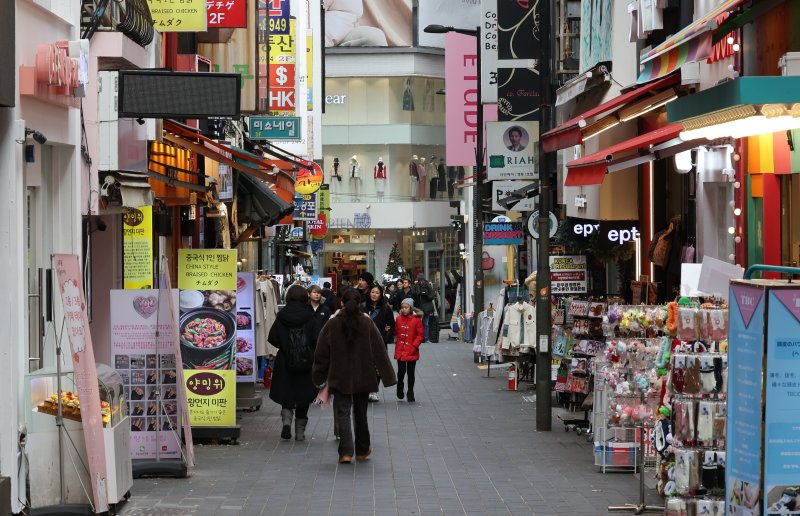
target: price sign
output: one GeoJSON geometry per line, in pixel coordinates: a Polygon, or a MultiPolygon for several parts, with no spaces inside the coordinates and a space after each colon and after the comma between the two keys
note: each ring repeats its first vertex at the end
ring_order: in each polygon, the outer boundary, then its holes
{"type": "Polygon", "coordinates": [[[257,116],[251,116],[249,120],[249,138],[257,140],[278,140],[299,141],[301,138],[301,117],[279,117],[257,116]]]}

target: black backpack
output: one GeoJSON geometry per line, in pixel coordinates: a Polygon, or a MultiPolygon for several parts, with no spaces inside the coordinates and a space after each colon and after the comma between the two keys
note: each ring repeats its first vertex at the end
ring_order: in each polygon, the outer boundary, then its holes
{"type": "Polygon", "coordinates": [[[287,371],[295,373],[303,373],[311,370],[314,360],[314,355],[312,347],[309,344],[305,326],[289,328],[289,339],[285,346],[281,349],[281,353],[285,353],[285,360],[287,371]]]}

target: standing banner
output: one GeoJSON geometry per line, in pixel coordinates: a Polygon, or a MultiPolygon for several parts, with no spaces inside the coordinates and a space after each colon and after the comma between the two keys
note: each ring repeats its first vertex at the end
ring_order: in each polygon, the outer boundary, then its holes
{"type": "Polygon", "coordinates": [[[587,293],[587,261],[585,255],[551,255],[549,258],[551,273],[551,289],[553,294],[587,293]]]}
{"type": "Polygon", "coordinates": [[[140,289],[153,287],[153,243],[152,206],[144,206],[136,208],[128,208],[123,216],[123,265],[124,289],[140,289]]]}
{"type": "Polygon", "coordinates": [[[538,169],[538,155],[539,123],[534,121],[522,121],[518,122],[493,122],[487,123],[487,152],[489,157],[488,161],[487,178],[491,180],[535,180],[539,178],[538,169]]]}
{"type": "Polygon", "coordinates": [[[235,365],[236,347],[237,251],[230,250],[180,249],[178,269],[179,302],[180,312],[179,324],[181,356],[184,370],[191,426],[214,427],[235,427],[236,380],[235,365]]]}
{"type": "Polygon", "coordinates": [[[160,32],[205,32],[207,28],[207,19],[206,0],[183,0],[179,3],[165,0],[148,0],[154,28],[160,32]]]}
{"type": "Polygon", "coordinates": [[[74,372],[74,378],[80,402],[81,414],[94,509],[96,513],[108,512],[107,473],[102,416],[96,366],[83,289],[83,280],[78,256],[70,254],[54,254],[53,259],[64,313],[65,329],[69,340],[74,372]]]}
{"type": "Polygon", "coordinates": [[[236,323],[236,382],[256,382],[256,371],[255,362],[256,358],[255,345],[255,274],[251,272],[238,272],[237,277],[237,300],[236,323]]]}
{"type": "Polygon", "coordinates": [[[111,352],[114,368],[122,377],[131,425],[130,453],[132,459],[175,459],[180,457],[180,438],[178,373],[176,347],[171,338],[176,333],[167,329],[178,327],[177,313],[172,313],[166,296],[173,297],[173,304],[178,302],[178,290],[143,289],[139,290],[110,290],[111,321],[111,352]]]}

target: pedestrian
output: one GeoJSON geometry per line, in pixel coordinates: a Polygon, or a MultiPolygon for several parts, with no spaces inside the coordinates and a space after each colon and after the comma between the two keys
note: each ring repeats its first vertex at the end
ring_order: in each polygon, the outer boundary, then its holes
{"type": "MultiPolygon", "coordinates": [[[[394,334],[394,329],[395,321],[393,313],[384,296],[383,288],[379,285],[374,285],[370,291],[370,300],[361,307],[364,312],[369,316],[382,335],[383,341],[387,349],[390,342],[394,334]]],[[[369,402],[375,402],[380,401],[377,391],[369,393],[369,402]]]]}
{"type": "Polygon", "coordinates": [[[398,372],[397,395],[398,399],[403,399],[405,395],[404,390],[404,378],[408,373],[408,384],[407,399],[410,403],[415,401],[414,389],[416,364],[420,357],[419,348],[423,340],[424,329],[421,319],[421,312],[414,309],[414,300],[406,297],[401,303],[400,314],[395,322],[395,350],[394,357],[397,361],[398,372]]]}
{"type": "Polygon", "coordinates": [[[320,334],[316,349],[312,376],[315,384],[321,388],[327,384],[334,398],[333,402],[334,416],[338,424],[339,438],[339,463],[351,463],[354,454],[357,461],[364,461],[372,452],[367,415],[369,393],[378,391],[377,371],[385,387],[395,385],[397,381],[381,333],[372,321],[360,311],[360,293],[351,287],[342,293],[343,308],[330,318],[320,334]]]}
{"type": "Polygon", "coordinates": [[[358,277],[357,285],[356,287],[361,296],[361,303],[367,303],[369,300],[369,294],[371,289],[375,283],[374,277],[369,271],[365,271],[360,273],[358,277]]]}
{"type": "Polygon", "coordinates": [[[391,309],[394,310],[393,301],[394,303],[394,295],[397,291],[398,287],[396,282],[392,281],[387,283],[385,291],[385,295],[388,304],[391,309]]]}
{"type": "Polygon", "coordinates": [[[398,289],[394,295],[394,303],[392,303],[395,310],[399,312],[401,305],[402,300],[407,298],[412,297],[412,287],[409,278],[403,278],[399,281],[400,285],[398,289]]]}
{"type": "Polygon", "coordinates": [[[312,285],[307,288],[308,298],[308,303],[315,314],[321,321],[320,327],[324,325],[331,315],[331,312],[326,305],[322,303],[322,289],[317,285],[312,285]]]}
{"type": "Polygon", "coordinates": [[[329,311],[331,315],[335,313],[338,308],[338,297],[331,289],[331,283],[327,281],[323,283],[323,287],[321,292],[323,299],[323,303],[327,306],[329,311]]]}
{"type": "Polygon", "coordinates": [[[412,290],[412,299],[416,302],[415,306],[419,308],[423,313],[424,338],[422,342],[429,342],[430,332],[429,324],[430,316],[436,312],[435,300],[436,298],[436,293],[432,285],[428,282],[423,273],[417,274],[417,281],[412,290]]]}
{"type": "Polygon", "coordinates": [[[305,440],[305,430],[308,420],[308,408],[318,393],[311,377],[311,369],[315,345],[319,334],[323,326],[322,319],[308,306],[308,294],[303,286],[294,284],[288,288],[285,296],[286,304],[278,313],[269,333],[268,341],[279,350],[275,360],[269,397],[282,406],[281,415],[282,424],[281,439],[290,439],[293,417],[295,424],[295,440],[300,441],[305,440]]]}

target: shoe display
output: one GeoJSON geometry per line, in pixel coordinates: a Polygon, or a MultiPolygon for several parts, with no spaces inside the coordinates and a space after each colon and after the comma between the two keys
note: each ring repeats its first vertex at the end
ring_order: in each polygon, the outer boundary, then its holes
{"type": "Polygon", "coordinates": [[[372,451],[373,451],[371,446],[365,454],[360,454],[356,455],[356,460],[359,461],[364,461],[371,455],[372,451]]]}
{"type": "Polygon", "coordinates": [[[348,464],[352,462],[352,456],[348,455],[340,455],[339,458],[338,462],[341,464],[348,464]]]}
{"type": "Polygon", "coordinates": [[[379,402],[380,400],[378,394],[379,393],[371,393],[370,392],[368,401],[371,402],[379,402]]]}

